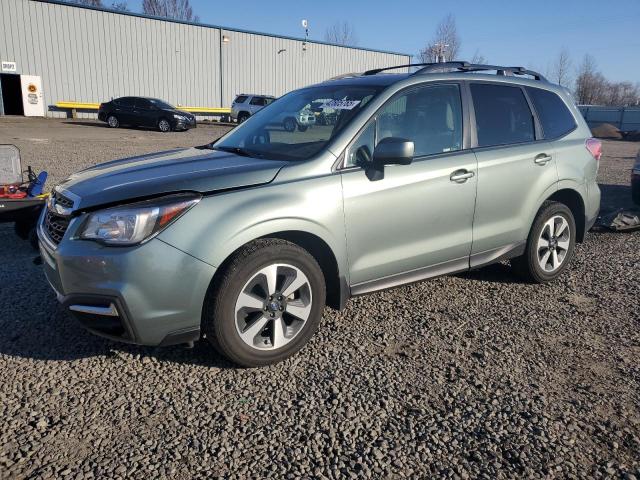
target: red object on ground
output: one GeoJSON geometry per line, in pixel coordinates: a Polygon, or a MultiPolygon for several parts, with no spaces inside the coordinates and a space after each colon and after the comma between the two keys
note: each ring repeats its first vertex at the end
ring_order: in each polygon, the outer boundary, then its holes
{"type": "Polygon", "coordinates": [[[27,192],[24,190],[20,190],[18,185],[0,185],[0,199],[21,199],[27,197],[27,192]]]}

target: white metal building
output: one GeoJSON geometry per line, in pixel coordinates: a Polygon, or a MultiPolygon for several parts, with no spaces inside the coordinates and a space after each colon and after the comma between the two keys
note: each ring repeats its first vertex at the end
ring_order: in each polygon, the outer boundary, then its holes
{"type": "Polygon", "coordinates": [[[228,107],[237,93],[258,93],[279,96],[293,89],[341,74],[386,66],[410,63],[410,55],[333,45],[320,42],[286,37],[217,26],[162,19],[139,14],[80,6],[56,0],[0,0],[0,59],[2,63],[0,74],[0,114],[64,116],[64,112],[51,111],[51,106],[60,101],[99,102],[126,95],[158,97],[177,105],[205,107],[228,107]]]}

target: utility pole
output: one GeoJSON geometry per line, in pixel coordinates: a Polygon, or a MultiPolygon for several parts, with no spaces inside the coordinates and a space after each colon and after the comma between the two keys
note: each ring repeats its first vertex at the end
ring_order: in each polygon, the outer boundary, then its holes
{"type": "Polygon", "coordinates": [[[435,49],[436,57],[436,63],[442,63],[446,62],[446,58],[445,54],[446,50],[449,46],[450,45],[446,44],[439,42],[434,45],[435,49]]]}
{"type": "Polygon", "coordinates": [[[304,19],[301,22],[302,27],[305,29],[305,39],[302,45],[302,48],[303,52],[306,51],[307,47],[308,35],[308,20],[304,19]]]}

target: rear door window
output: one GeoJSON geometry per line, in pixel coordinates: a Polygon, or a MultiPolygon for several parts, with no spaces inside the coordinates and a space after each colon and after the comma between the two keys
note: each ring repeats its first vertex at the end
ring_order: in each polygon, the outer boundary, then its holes
{"type": "Polygon", "coordinates": [[[562,99],[556,93],[542,89],[530,87],[525,87],[533,104],[543,129],[544,139],[556,139],[561,137],[572,131],[577,126],[573,116],[562,99]]]}
{"type": "Polygon", "coordinates": [[[472,83],[470,86],[474,105],[478,143],[479,147],[495,146],[516,144],[535,141],[535,133],[534,118],[524,94],[521,88],[517,86],[472,83]]]}
{"type": "Polygon", "coordinates": [[[250,102],[251,105],[259,106],[263,106],[264,104],[264,98],[262,97],[253,97],[250,102]]]}
{"type": "Polygon", "coordinates": [[[248,97],[244,95],[238,95],[234,101],[234,103],[244,103],[247,99],[248,97]]]}

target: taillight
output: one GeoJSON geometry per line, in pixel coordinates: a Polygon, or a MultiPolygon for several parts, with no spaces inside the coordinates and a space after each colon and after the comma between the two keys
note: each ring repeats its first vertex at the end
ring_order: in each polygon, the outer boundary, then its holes
{"type": "Polygon", "coordinates": [[[600,161],[602,154],[602,142],[595,138],[590,138],[586,140],[585,145],[587,149],[597,161],[600,161]]]}

